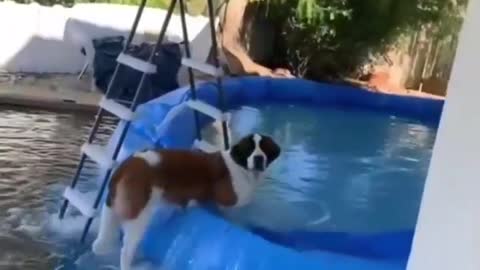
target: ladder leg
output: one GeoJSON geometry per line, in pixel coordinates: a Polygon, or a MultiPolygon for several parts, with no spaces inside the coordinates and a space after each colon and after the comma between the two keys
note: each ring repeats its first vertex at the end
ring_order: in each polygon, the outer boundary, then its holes
{"type": "MultiPolygon", "coordinates": [[[[156,44],[149,57],[148,62],[151,63],[154,57],[156,52],[160,47],[163,41],[169,23],[175,7],[177,0],[172,0],[171,2],[161,30],[156,44]]],[[[102,182],[102,185],[98,193],[93,206],[94,209],[97,209],[99,205],[111,175],[113,169],[108,169],[102,182]]],[[[144,87],[143,87],[146,80],[147,74],[143,73],[134,97],[131,106],[131,110],[134,111],[137,106],[139,101],[140,93],[144,87]]],[[[131,123],[132,122],[128,121],[122,131],[119,139],[113,153],[113,159],[115,160],[119,153],[124,140],[127,134],[127,132],[131,123]]],[[[93,221],[93,218],[89,218],[84,228],[81,239],[82,244],[85,240],[87,235],[93,221]]],[[[146,0],[142,0],[142,5],[145,5],[146,0]]]]}
{"type": "MultiPolygon", "coordinates": [[[[90,131],[90,133],[88,139],[87,138],[88,144],[92,142],[99,127],[102,118],[104,113],[103,110],[99,110],[95,118],[95,121],[90,131]]],[[[85,162],[86,158],[86,155],[82,153],[80,161],[78,165],[77,166],[75,174],[73,178],[70,186],[71,188],[75,188],[78,181],[80,177],[81,171],[85,162]]],[[[66,211],[69,204],[69,200],[65,199],[64,200],[59,213],[59,219],[63,219],[66,211]]]]}
{"type": "MultiPolygon", "coordinates": [[[[99,190],[95,199],[94,205],[94,209],[97,209],[99,205],[106,188],[109,181],[108,181],[110,177],[112,170],[113,169],[109,169],[106,174],[102,182],[100,190],[99,190]]],[[[83,244],[85,240],[92,222],[93,222],[93,218],[89,218],[82,232],[81,241],[83,244]]]]}
{"type": "MultiPolygon", "coordinates": [[[[191,57],[190,44],[188,35],[187,26],[185,15],[185,0],[179,0],[180,12],[182,28],[185,51],[186,56],[190,59],[191,57]]],[[[197,99],[196,87],[195,82],[193,71],[192,67],[188,67],[188,72],[190,88],[191,95],[193,100],[197,99]]],[[[196,134],[196,139],[201,140],[200,124],[198,112],[193,109],[196,134]]]]}
{"type": "Polygon", "coordinates": [[[84,64],[84,65],[77,78],[77,80],[81,80],[84,74],[86,73],[89,66],[89,64],[88,57],[87,59],[84,64]]]}
{"type": "MultiPolygon", "coordinates": [[[[210,28],[211,36],[213,51],[214,64],[218,69],[220,66],[218,51],[218,47],[216,35],[215,22],[215,16],[213,4],[212,0],[207,0],[208,4],[208,9],[210,28]]],[[[218,76],[216,79],[219,92],[218,93],[218,99],[219,107],[222,112],[225,112],[226,109],[222,78],[218,76]]],[[[225,150],[228,150],[230,146],[226,120],[222,120],[222,128],[224,144],[225,150]]]]}
{"type": "MultiPolygon", "coordinates": [[[[77,183],[81,172],[81,168],[82,168],[86,158],[85,154],[82,154],[82,156],[78,165],[77,166],[76,172],[74,176],[73,180],[70,186],[71,188],[75,188],[75,187],[77,183]]],[[[59,213],[59,219],[63,219],[66,211],[69,204],[69,200],[65,199],[64,200],[59,213]]]]}

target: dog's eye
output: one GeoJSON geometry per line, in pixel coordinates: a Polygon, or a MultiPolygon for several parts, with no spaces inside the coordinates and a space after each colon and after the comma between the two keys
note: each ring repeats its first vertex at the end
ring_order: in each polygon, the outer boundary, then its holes
{"type": "Polygon", "coordinates": [[[273,139],[267,136],[264,136],[260,142],[260,147],[267,156],[268,165],[269,164],[275,160],[276,159],[277,159],[281,152],[281,150],[279,146],[275,143],[273,139]]]}
{"type": "Polygon", "coordinates": [[[255,143],[251,137],[249,137],[243,139],[235,145],[232,147],[231,154],[232,158],[239,164],[245,167],[247,166],[247,161],[248,157],[252,154],[255,148],[255,143]]]}

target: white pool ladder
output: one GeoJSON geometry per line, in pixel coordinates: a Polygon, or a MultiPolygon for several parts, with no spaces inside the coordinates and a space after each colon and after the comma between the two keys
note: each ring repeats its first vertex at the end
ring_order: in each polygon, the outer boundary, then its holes
{"type": "Polygon", "coordinates": [[[178,1],[179,5],[185,51],[185,55],[180,63],[188,68],[188,72],[191,95],[191,100],[187,101],[185,105],[193,110],[196,128],[196,139],[192,147],[207,152],[213,152],[221,149],[203,140],[201,136],[198,112],[202,113],[222,123],[223,140],[225,149],[229,149],[229,139],[227,131],[224,95],[222,84],[223,71],[220,67],[215,32],[215,15],[212,0],[207,0],[208,4],[209,22],[214,58],[214,65],[199,62],[191,58],[190,47],[185,15],[185,0],[172,0],[169,7],[158,38],[154,48],[146,61],[126,54],[135,34],[147,0],[142,0],[139,7],[130,32],[123,49],[117,59],[117,64],[106,92],[100,102],[97,114],[86,143],[81,148],[82,154],[70,186],[66,188],[63,194],[64,199],[59,214],[59,218],[63,219],[68,206],[71,205],[75,208],[84,216],[88,218],[81,237],[81,242],[84,242],[103,196],[116,163],[117,158],[131,122],[135,117],[135,111],[141,99],[141,95],[149,75],[156,73],[156,67],[153,63],[155,52],[160,48],[173,12],[178,1]],[[128,107],[113,98],[114,87],[121,65],[126,66],[143,73],[133,98],[128,107]],[[76,189],[79,178],[87,158],[98,164],[106,172],[94,202],[89,201],[85,194],[76,189]],[[107,151],[107,147],[94,143],[95,136],[106,112],[118,117],[124,124],[119,139],[112,152],[107,151]],[[218,108],[197,99],[196,87],[193,69],[215,77],[218,92],[218,108]]]}

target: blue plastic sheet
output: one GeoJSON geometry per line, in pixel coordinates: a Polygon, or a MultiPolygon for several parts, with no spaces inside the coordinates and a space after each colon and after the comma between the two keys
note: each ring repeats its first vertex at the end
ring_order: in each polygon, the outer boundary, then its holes
{"type": "MultiPolygon", "coordinates": [[[[242,228],[228,222],[211,209],[193,209],[171,216],[161,212],[155,218],[146,236],[141,250],[144,258],[167,269],[203,270],[220,269],[255,270],[276,269],[381,270],[405,269],[413,236],[413,229],[366,235],[338,232],[274,232],[259,228],[242,228]]],[[[360,107],[372,110],[384,111],[417,119],[428,124],[437,125],[439,120],[443,104],[441,100],[433,100],[411,97],[380,94],[348,86],[321,84],[302,80],[255,78],[246,77],[228,80],[224,84],[227,108],[232,109],[241,105],[269,102],[360,107]]],[[[140,149],[151,147],[182,148],[186,149],[191,148],[195,135],[193,112],[183,103],[191,97],[187,88],[181,88],[149,102],[139,107],[136,118],[129,131],[121,151],[121,159],[140,149]]],[[[217,105],[217,88],[209,82],[198,87],[198,97],[211,105],[217,105]]],[[[208,123],[208,117],[200,116],[202,126],[208,123]]]]}

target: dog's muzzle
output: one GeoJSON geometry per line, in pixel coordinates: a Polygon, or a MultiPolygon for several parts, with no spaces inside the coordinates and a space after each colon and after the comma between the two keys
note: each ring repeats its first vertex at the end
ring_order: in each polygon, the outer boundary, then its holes
{"type": "Polygon", "coordinates": [[[253,157],[253,169],[258,171],[262,171],[265,170],[265,158],[262,156],[258,155],[253,157]]]}

